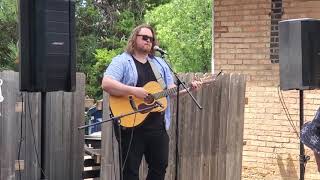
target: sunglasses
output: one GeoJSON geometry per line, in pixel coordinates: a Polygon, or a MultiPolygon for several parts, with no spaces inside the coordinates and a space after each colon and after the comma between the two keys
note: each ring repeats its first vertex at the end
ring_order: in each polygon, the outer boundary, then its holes
{"type": "Polygon", "coordinates": [[[138,36],[142,36],[142,40],[146,41],[151,40],[149,41],[154,42],[154,38],[146,35],[136,35],[138,36]]]}

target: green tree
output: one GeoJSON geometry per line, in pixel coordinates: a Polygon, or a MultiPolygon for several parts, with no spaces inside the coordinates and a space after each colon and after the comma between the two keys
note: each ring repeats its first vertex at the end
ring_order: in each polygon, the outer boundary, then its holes
{"type": "MultiPolygon", "coordinates": [[[[89,40],[84,40],[83,47],[79,47],[79,51],[85,53],[89,53],[88,56],[95,56],[90,60],[84,62],[82,66],[87,75],[87,94],[92,97],[101,98],[102,92],[100,85],[102,76],[105,69],[113,57],[122,52],[132,29],[139,24],[144,23],[144,15],[146,11],[152,9],[160,4],[168,2],[170,0],[112,0],[114,1],[106,0],[83,1],[81,2],[84,11],[89,11],[90,7],[94,7],[97,15],[99,12],[98,19],[99,20],[89,24],[98,24],[97,29],[100,29],[100,33],[93,33],[92,40],[96,39],[97,44],[89,44],[89,40]],[[84,47],[90,45],[90,52],[84,47]],[[89,67],[87,66],[91,63],[95,64],[89,67]]],[[[79,58],[84,58],[85,56],[79,54],[79,58]]],[[[83,17],[83,14],[79,13],[79,17],[83,17]]],[[[85,38],[82,34],[79,38],[85,38]]],[[[80,32],[83,29],[78,28],[80,32]]],[[[95,16],[90,13],[91,17],[95,16]]]]}
{"type": "Polygon", "coordinates": [[[18,38],[17,21],[17,1],[13,0],[1,0],[0,3],[0,70],[3,69],[14,69],[15,65],[15,61],[17,58],[17,42],[18,38]]]}
{"type": "Polygon", "coordinates": [[[144,16],[147,10],[151,10],[159,5],[164,4],[171,0],[94,0],[95,6],[99,8],[103,14],[104,20],[103,21],[106,33],[104,46],[105,45],[107,49],[115,49],[123,47],[132,29],[139,24],[144,23],[144,16]]]}
{"type": "Polygon", "coordinates": [[[94,66],[97,61],[94,54],[97,48],[101,48],[102,44],[102,40],[105,35],[105,27],[103,21],[104,21],[103,14],[99,10],[93,3],[92,1],[84,0],[77,0],[76,3],[76,51],[77,67],[77,71],[85,73],[86,77],[86,94],[92,97],[95,97],[97,91],[93,90],[92,86],[99,88],[95,85],[96,79],[93,75],[95,71],[94,66]]]}
{"type": "Polygon", "coordinates": [[[146,21],[154,24],[157,30],[157,34],[162,46],[166,48],[170,55],[170,60],[173,64],[176,70],[180,72],[206,72],[210,71],[211,57],[211,49],[212,39],[211,32],[212,24],[212,0],[204,0],[200,1],[190,0],[172,0],[172,2],[158,7],[151,11],[149,11],[145,14],[146,21]]]}
{"type": "MultiPolygon", "coordinates": [[[[144,22],[144,17],[145,13],[162,4],[169,2],[171,0],[76,0],[76,49],[77,71],[85,73],[87,77],[86,88],[86,94],[92,97],[98,98],[101,97],[102,93],[100,86],[100,81],[104,70],[113,57],[118,53],[120,53],[125,45],[130,32],[135,26],[144,22]]],[[[14,69],[17,56],[17,51],[18,31],[17,24],[18,20],[17,5],[17,0],[0,0],[0,69],[14,69]]]]}

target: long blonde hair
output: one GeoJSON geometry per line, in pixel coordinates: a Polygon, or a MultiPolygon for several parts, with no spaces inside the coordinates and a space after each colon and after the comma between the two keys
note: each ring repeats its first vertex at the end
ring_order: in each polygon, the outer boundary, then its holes
{"type": "Polygon", "coordinates": [[[130,54],[133,54],[135,46],[136,39],[138,34],[142,28],[146,28],[150,30],[152,30],[151,31],[153,35],[154,41],[152,43],[152,47],[150,53],[152,55],[154,55],[155,51],[153,48],[156,44],[157,45],[156,35],[154,30],[150,25],[146,24],[143,24],[138,26],[133,29],[127,43],[127,45],[125,49],[126,52],[130,54]]]}

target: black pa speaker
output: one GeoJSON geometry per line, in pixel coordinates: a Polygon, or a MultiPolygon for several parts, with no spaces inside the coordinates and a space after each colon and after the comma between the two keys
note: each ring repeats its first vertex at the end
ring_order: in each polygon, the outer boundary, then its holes
{"type": "Polygon", "coordinates": [[[280,43],[279,55],[280,67],[280,88],[283,90],[289,90],[294,89],[301,90],[312,89],[316,89],[320,88],[320,20],[306,18],[304,19],[295,19],[282,21],[279,23],[279,27],[280,35],[279,33],[280,43]]]}
{"type": "Polygon", "coordinates": [[[19,9],[20,16],[19,21],[20,49],[20,91],[42,92],[55,91],[61,90],[64,91],[75,91],[75,85],[76,72],[75,67],[75,0],[20,0],[19,9]]]}

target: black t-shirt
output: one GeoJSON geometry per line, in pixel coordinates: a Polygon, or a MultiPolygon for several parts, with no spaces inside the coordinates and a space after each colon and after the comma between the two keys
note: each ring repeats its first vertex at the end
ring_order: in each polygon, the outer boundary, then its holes
{"type": "MultiPolygon", "coordinates": [[[[149,130],[163,130],[164,128],[164,112],[151,112],[146,118],[140,125],[136,127],[136,129],[140,129],[144,131],[149,130]]],[[[133,57],[136,67],[138,74],[137,88],[138,87],[142,87],[146,84],[151,81],[156,81],[156,78],[149,62],[148,60],[145,64],[144,62],[144,64],[140,62],[133,57]]]]}

